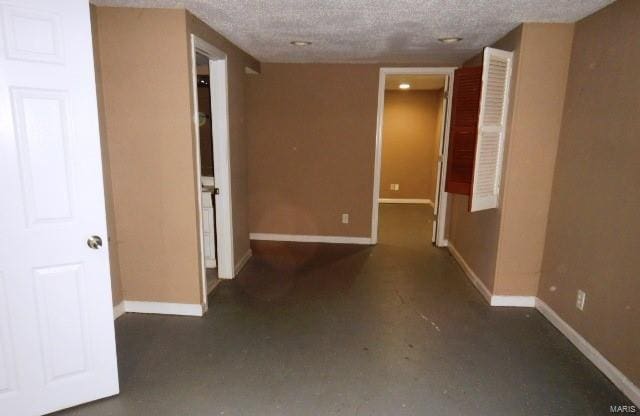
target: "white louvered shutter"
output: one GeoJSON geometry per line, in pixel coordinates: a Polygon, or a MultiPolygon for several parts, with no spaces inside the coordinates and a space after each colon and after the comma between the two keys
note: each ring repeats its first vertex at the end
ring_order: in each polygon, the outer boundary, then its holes
{"type": "Polygon", "coordinates": [[[500,180],[506,129],[506,124],[513,53],[491,48],[485,48],[484,53],[479,121],[474,164],[470,210],[473,212],[498,207],[500,180]]]}

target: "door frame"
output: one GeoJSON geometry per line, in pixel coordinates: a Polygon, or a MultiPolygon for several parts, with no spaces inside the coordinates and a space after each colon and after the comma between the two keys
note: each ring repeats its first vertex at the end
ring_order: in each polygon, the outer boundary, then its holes
{"type": "Polygon", "coordinates": [[[199,245],[200,276],[203,311],[207,310],[208,306],[207,301],[208,292],[207,288],[202,219],[201,164],[198,104],[196,52],[209,58],[209,72],[213,145],[213,151],[215,186],[221,191],[215,197],[216,239],[218,277],[222,279],[230,279],[234,277],[234,253],[231,174],[230,163],[230,148],[228,102],[228,75],[227,54],[193,34],[190,34],[191,75],[192,97],[192,118],[195,141],[194,145],[195,165],[195,181],[197,204],[197,214],[199,245]]]}
{"type": "Polygon", "coordinates": [[[442,177],[447,163],[451,107],[455,67],[381,67],[379,73],[377,117],[374,168],[371,244],[376,244],[378,239],[378,221],[379,201],[381,174],[381,163],[383,139],[382,135],[386,76],[391,75],[403,74],[408,75],[446,75],[446,110],[444,120],[443,136],[440,141],[437,182],[438,187],[434,204],[434,212],[437,216],[433,239],[436,246],[441,247],[447,246],[445,231],[448,198],[444,189],[442,177]]]}

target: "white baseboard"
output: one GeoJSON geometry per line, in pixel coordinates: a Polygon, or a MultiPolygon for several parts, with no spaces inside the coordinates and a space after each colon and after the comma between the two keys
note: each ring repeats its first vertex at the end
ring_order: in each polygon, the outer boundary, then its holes
{"type": "Polygon", "coordinates": [[[492,295],[490,303],[491,306],[501,306],[524,307],[535,307],[536,300],[536,296],[521,296],[499,295],[492,295]]]}
{"type": "Polygon", "coordinates": [[[536,307],[544,317],[548,320],[566,337],[603,373],[635,404],[640,407],[640,389],[609,361],[594,347],[576,331],[543,301],[536,297],[536,307]]]}
{"type": "Polygon", "coordinates": [[[124,312],[159,314],[173,315],[194,316],[202,316],[203,312],[202,305],[198,304],[188,304],[176,303],[158,302],[132,301],[124,300],[124,312]]]}
{"type": "Polygon", "coordinates": [[[369,245],[373,243],[370,237],[358,237],[336,236],[310,235],[275,234],[269,233],[250,233],[250,240],[280,241],[297,242],[328,243],[345,244],[356,244],[369,245]]]}
{"type": "Polygon", "coordinates": [[[124,301],[121,301],[121,302],[113,306],[113,310],[114,320],[118,319],[121,316],[125,313],[125,308],[124,301]]]}
{"type": "Polygon", "coordinates": [[[453,256],[459,264],[469,279],[486,300],[491,306],[529,307],[535,307],[536,296],[522,296],[500,295],[493,295],[491,292],[482,281],[475,273],[461,255],[449,241],[447,247],[453,256]]]}
{"type": "Polygon", "coordinates": [[[235,264],[234,275],[237,275],[242,269],[250,259],[252,255],[252,250],[248,249],[239,261],[235,264]]]}
{"type": "Polygon", "coordinates": [[[379,198],[378,201],[380,203],[406,204],[426,204],[434,206],[433,202],[429,199],[402,198],[379,198]]]}
{"type": "Polygon", "coordinates": [[[456,260],[463,270],[471,282],[481,294],[490,305],[491,303],[492,294],[484,284],[462,257],[461,255],[455,248],[451,242],[448,242],[447,248],[456,260]]]}
{"type": "Polygon", "coordinates": [[[606,358],[548,306],[545,302],[534,296],[510,296],[492,295],[488,289],[472,270],[453,245],[449,241],[448,248],[470,280],[491,306],[501,306],[534,307],[566,337],[601,371],[636,405],[640,407],[640,389],[610,362],[606,358]]]}

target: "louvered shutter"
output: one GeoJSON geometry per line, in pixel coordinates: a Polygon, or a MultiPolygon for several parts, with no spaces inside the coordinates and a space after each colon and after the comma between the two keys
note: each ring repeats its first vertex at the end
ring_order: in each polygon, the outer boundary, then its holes
{"type": "Polygon", "coordinates": [[[478,130],[473,168],[473,176],[470,203],[470,211],[473,212],[498,207],[500,180],[506,131],[509,91],[513,53],[491,48],[485,48],[484,54],[478,130]]]}
{"type": "Polygon", "coordinates": [[[450,130],[445,188],[445,192],[466,195],[470,195],[473,171],[474,153],[476,143],[481,92],[482,67],[464,67],[456,70],[454,75],[450,130]]]}

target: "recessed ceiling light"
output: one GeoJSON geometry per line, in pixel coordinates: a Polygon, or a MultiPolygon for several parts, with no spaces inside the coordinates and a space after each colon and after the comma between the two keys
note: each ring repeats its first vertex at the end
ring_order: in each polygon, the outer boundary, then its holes
{"type": "Polygon", "coordinates": [[[406,83],[401,83],[400,85],[399,83],[399,88],[403,90],[411,89],[410,88],[410,84],[406,83]]]}
{"type": "Polygon", "coordinates": [[[295,46],[308,46],[312,44],[313,43],[309,41],[305,41],[297,40],[295,41],[291,41],[290,43],[295,46]]]}
{"type": "Polygon", "coordinates": [[[462,40],[462,38],[460,37],[445,37],[437,39],[442,43],[449,44],[453,43],[456,43],[462,40]]]}

